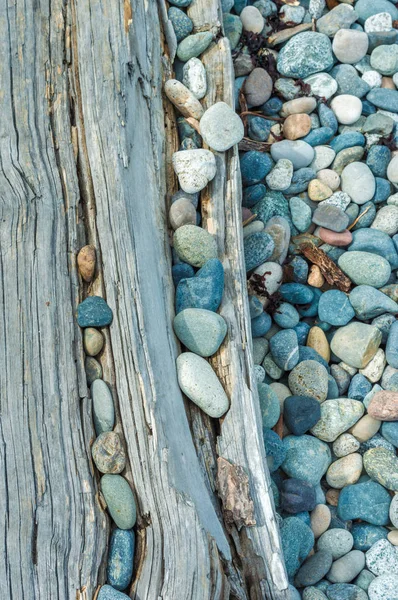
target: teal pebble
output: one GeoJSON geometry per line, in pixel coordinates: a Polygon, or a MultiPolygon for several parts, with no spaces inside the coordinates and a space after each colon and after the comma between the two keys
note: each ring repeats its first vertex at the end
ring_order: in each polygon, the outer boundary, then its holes
{"type": "Polygon", "coordinates": [[[227,329],[227,325],[224,319],[215,312],[203,309],[187,308],[176,315],[173,325],[175,333],[181,342],[191,351],[203,357],[208,357],[214,354],[219,348],[226,335],[227,329]]]}
{"type": "Polygon", "coordinates": [[[328,71],[333,65],[333,57],[331,43],[328,37],[324,34],[313,32],[305,32],[298,34],[289,40],[282,48],[279,53],[277,63],[277,68],[280,73],[286,77],[300,78],[304,78],[314,73],[324,71],[328,71]]]}
{"type": "Polygon", "coordinates": [[[242,32],[242,23],[241,19],[237,16],[229,13],[224,13],[223,18],[224,32],[226,36],[230,42],[231,50],[234,50],[237,46],[239,42],[242,32]]]}
{"type": "Polygon", "coordinates": [[[280,532],[282,548],[284,556],[287,573],[289,577],[293,577],[297,572],[314,545],[314,535],[310,527],[303,522],[300,518],[294,517],[289,517],[284,519],[281,525],[280,532]]]}
{"type": "Polygon", "coordinates": [[[210,32],[200,32],[186,37],[178,44],[177,51],[177,55],[180,60],[186,63],[190,58],[197,57],[205,51],[213,40],[213,34],[210,32]]]}
{"type": "Polygon", "coordinates": [[[278,397],[273,389],[269,385],[260,383],[257,387],[258,387],[258,391],[261,411],[262,417],[263,427],[270,429],[275,426],[279,418],[280,414],[280,405],[278,397]]]}
{"type": "Polygon", "coordinates": [[[107,581],[116,589],[122,591],[126,589],[130,583],[132,578],[135,544],[135,536],[132,530],[115,529],[112,533],[111,538],[107,566],[107,581]]]}
{"type": "Polygon", "coordinates": [[[337,511],[338,516],[344,520],[360,519],[374,525],[387,525],[389,521],[389,508],[391,499],[387,490],[381,485],[373,481],[367,481],[365,482],[347,486],[341,490],[339,497],[337,511]]]}
{"type": "Polygon", "coordinates": [[[90,296],[83,301],[78,307],[77,312],[77,321],[80,327],[84,328],[89,327],[104,327],[110,325],[112,321],[113,315],[112,311],[104,299],[98,296],[90,296]]]}
{"type": "Polygon", "coordinates": [[[250,271],[265,262],[271,257],[275,246],[274,241],[268,233],[261,231],[248,236],[244,240],[244,248],[246,271],[250,271]]]}
{"type": "Polygon", "coordinates": [[[178,42],[179,42],[189,35],[193,29],[193,22],[183,11],[176,7],[170,7],[168,13],[168,17],[172,23],[176,36],[178,42]]]}
{"type": "Polygon", "coordinates": [[[306,481],[313,485],[317,485],[331,463],[331,452],[328,445],[315,437],[308,435],[296,436],[290,435],[282,439],[286,449],[286,459],[282,466],[283,471],[289,476],[306,481]]]}
{"type": "Polygon", "coordinates": [[[121,592],[116,590],[112,587],[109,585],[106,585],[102,586],[98,595],[97,600],[129,600],[129,596],[121,592]]]}

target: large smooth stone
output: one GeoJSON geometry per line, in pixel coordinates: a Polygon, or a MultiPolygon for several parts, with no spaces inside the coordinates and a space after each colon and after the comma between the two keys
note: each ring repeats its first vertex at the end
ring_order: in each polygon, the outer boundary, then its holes
{"type": "Polygon", "coordinates": [[[322,294],[319,300],[318,311],[319,319],[334,326],[343,326],[350,322],[356,314],[347,295],[338,290],[329,290],[322,294]]]}
{"type": "Polygon", "coordinates": [[[366,566],[374,575],[378,576],[390,573],[398,573],[398,551],[387,539],[379,539],[366,553],[366,566]]]}
{"type": "Polygon", "coordinates": [[[356,122],[360,117],[362,110],[362,103],[360,99],[353,95],[349,94],[340,94],[342,95],[335,96],[331,102],[330,106],[334,113],[339,123],[345,125],[350,125],[356,122]]]}
{"type": "Polygon", "coordinates": [[[333,583],[347,583],[351,581],[361,572],[365,565],[365,557],[364,553],[358,550],[353,550],[344,556],[336,560],[327,575],[327,579],[333,583]]]}
{"type": "Polygon", "coordinates": [[[328,445],[315,437],[308,435],[299,436],[289,435],[282,440],[286,449],[286,458],[282,465],[282,469],[288,476],[303,480],[313,485],[317,485],[327,470],[331,462],[331,453],[328,445]]]}
{"type": "Polygon", "coordinates": [[[243,186],[251,186],[259,183],[266,177],[273,167],[273,161],[268,153],[252,150],[254,151],[245,152],[240,158],[240,164],[243,186]]]}
{"type": "Polygon", "coordinates": [[[221,417],[229,408],[229,400],[222,386],[210,364],[203,358],[190,352],[180,354],[177,358],[177,374],[180,387],[183,392],[209,416],[215,418],[221,417]]]}
{"type": "Polygon", "coordinates": [[[367,285],[358,285],[349,293],[349,300],[354,310],[357,317],[362,320],[371,319],[382,314],[387,313],[398,314],[398,304],[395,302],[385,294],[371,286],[367,285]]]}
{"type": "Polygon", "coordinates": [[[133,530],[127,530],[115,529],[112,533],[110,543],[107,566],[107,580],[115,589],[123,591],[128,587],[132,578],[135,544],[135,535],[133,530]]]}
{"type": "Polygon", "coordinates": [[[363,551],[367,551],[374,544],[381,539],[387,539],[388,530],[383,527],[372,525],[364,523],[355,523],[352,528],[352,534],[354,538],[354,545],[355,549],[363,551]]]}
{"type": "Polygon", "coordinates": [[[394,491],[398,491],[398,459],[395,453],[381,447],[377,447],[366,451],[363,457],[365,470],[370,477],[388,489],[394,491]]]}
{"type": "Polygon", "coordinates": [[[381,45],[377,47],[372,51],[370,59],[370,63],[373,69],[379,72],[381,75],[390,76],[394,75],[398,69],[398,49],[396,45],[381,45]]]}
{"type": "Polygon", "coordinates": [[[113,315],[112,311],[104,299],[98,296],[88,296],[83,302],[79,304],[77,311],[77,321],[80,327],[84,328],[87,327],[104,327],[110,325],[112,321],[113,315]]]}
{"type": "Polygon", "coordinates": [[[290,160],[295,170],[308,166],[314,160],[314,148],[302,140],[283,140],[278,142],[273,143],[271,147],[271,155],[274,160],[277,161],[281,159],[286,159],[290,160]]]}
{"type": "Polygon", "coordinates": [[[293,577],[297,572],[301,565],[312,549],[314,544],[314,535],[310,527],[303,522],[299,517],[288,517],[282,521],[280,528],[280,532],[282,549],[285,561],[286,570],[289,577],[293,577]]]}
{"type": "Polygon", "coordinates": [[[96,379],[91,386],[91,394],[93,406],[93,418],[96,434],[99,435],[104,432],[112,431],[115,421],[115,414],[112,394],[107,384],[101,379],[96,379]]]}
{"type": "Polygon", "coordinates": [[[368,35],[364,32],[351,29],[341,29],[334,35],[332,46],[333,52],[340,63],[349,64],[354,64],[358,62],[366,55],[369,44],[368,35]]]}
{"type": "MultiPolygon", "coordinates": [[[[265,69],[257,67],[253,69],[245,81],[243,90],[247,103],[250,107],[256,107],[265,103],[271,96],[273,84],[271,77],[265,69]]],[[[239,116],[239,120],[241,120],[239,116]]]]}
{"type": "Polygon", "coordinates": [[[357,285],[369,285],[377,288],[381,287],[387,283],[391,274],[391,268],[389,262],[384,258],[374,253],[355,251],[350,251],[344,253],[338,260],[338,265],[347,276],[357,285]]]}
{"type": "Polygon", "coordinates": [[[333,204],[323,204],[317,207],[313,214],[312,219],[313,222],[321,227],[339,233],[345,231],[349,222],[349,216],[339,207],[333,204]]]}
{"type": "Polygon", "coordinates": [[[199,308],[213,311],[217,310],[221,302],[224,288],[224,270],[221,262],[217,259],[211,259],[197,272],[195,277],[186,278],[179,281],[176,291],[176,312],[178,313],[184,309],[189,308],[199,308]]]}
{"type": "Polygon", "coordinates": [[[358,0],[355,5],[355,10],[358,16],[358,20],[360,24],[364,24],[365,21],[370,17],[377,14],[386,12],[390,14],[393,20],[398,19],[398,11],[394,4],[388,0],[358,0]]]}
{"type": "Polygon", "coordinates": [[[346,431],[356,423],[361,418],[364,413],[364,407],[362,402],[356,400],[346,399],[336,399],[332,400],[327,400],[321,404],[321,417],[315,426],[311,429],[311,433],[319,439],[328,442],[332,442],[336,440],[338,436],[346,431]]]}
{"type": "Polygon", "coordinates": [[[195,267],[202,267],[209,260],[217,257],[217,246],[215,238],[209,232],[202,228],[195,225],[184,225],[176,230],[173,237],[173,246],[179,258],[183,261],[195,267]]]}
{"type": "Polygon", "coordinates": [[[347,554],[353,548],[353,537],[351,533],[344,529],[336,528],[332,528],[321,535],[318,541],[318,549],[330,552],[334,560],[335,560],[347,554]]]}
{"type": "Polygon", "coordinates": [[[125,467],[126,459],[124,449],[119,436],[116,432],[110,431],[99,434],[91,449],[93,459],[98,469],[101,473],[107,473],[116,474],[122,472],[125,467]]]}
{"type": "Polygon", "coordinates": [[[213,34],[208,31],[204,32],[201,32],[187,36],[178,44],[177,51],[177,56],[182,62],[186,62],[193,57],[197,57],[204,52],[213,40],[213,34]]]}
{"type": "Polygon", "coordinates": [[[357,453],[352,453],[337,460],[330,466],[326,474],[326,480],[330,487],[337,489],[341,489],[347,485],[353,484],[357,482],[361,475],[362,469],[362,456],[357,453]]]}
{"type": "Polygon", "coordinates": [[[382,336],[381,331],[376,327],[362,323],[354,322],[337,330],[331,342],[331,350],[335,355],[350,366],[361,369],[365,367],[375,355],[381,342],[382,336]]]}
{"type": "Polygon", "coordinates": [[[317,583],[327,574],[331,567],[333,559],[331,553],[320,550],[308,558],[301,567],[298,572],[295,579],[295,585],[299,587],[311,586],[317,583]]]}
{"type": "Polygon", "coordinates": [[[278,55],[277,68],[280,73],[286,77],[303,78],[318,72],[327,71],[333,66],[333,57],[331,43],[327,36],[321,33],[311,32],[306,32],[298,34],[289,40],[282,48],[278,55]]]}
{"type": "Polygon", "coordinates": [[[241,118],[224,102],[217,102],[207,109],[200,120],[200,132],[203,139],[208,146],[219,152],[225,151],[241,141],[244,135],[244,127],[241,118]]]}
{"type": "Polygon", "coordinates": [[[270,339],[270,347],[273,358],[276,364],[285,371],[293,369],[297,364],[299,360],[299,351],[297,335],[295,331],[289,328],[278,332],[270,339]]]}
{"type": "Polygon", "coordinates": [[[119,529],[127,530],[132,528],[136,521],[136,507],[133,493],[128,482],[120,475],[106,474],[102,476],[100,484],[101,490],[107,505],[107,508],[112,518],[119,529]]]}
{"type": "Polygon", "coordinates": [[[84,331],[83,337],[84,349],[88,356],[96,356],[101,351],[104,344],[104,338],[101,332],[94,328],[87,327],[84,331]]]}
{"type": "Polygon", "coordinates": [[[172,157],[172,163],[180,185],[184,192],[193,194],[202,190],[214,177],[216,173],[216,164],[214,154],[208,150],[202,149],[193,149],[175,152],[172,157]]]}
{"type": "Polygon", "coordinates": [[[353,240],[348,249],[350,251],[364,251],[379,255],[387,259],[393,269],[398,267],[398,255],[391,237],[386,233],[377,229],[363,228],[353,232],[353,240]]]}
{"type": "Polygon", "coordinates": [[[342,489],[339,496],[338,507],[338,516],[344,520],[360,519],[374,525],[386,525],[389,521],[389,510],[391,498],[389,494],[385,488],[376,482],[370,480],[365,482],[348,486],[342,489]]]}
{"type": "Polygon", "coordinates": [[[345,167],[341,175],[341,185],[342,191],[346,193],[351,197],[352,201],[360,205],[372,199],[375,193],[376,185],[374,175],[365,163],[357,162],[353,162],[345,167]]]}
{"type": "Polygon", "coordinates": [[[289,387],[294,395],[301,396],[308,396],[314,398],[320,403],[326,400],[328,389],[328,373],[325,367],[314,360],[304,360],[297,365],[290,373],[288,379],[289,383],[289,387]]]}
{"type": "Polygon", "coordinates": [[[284,422],[291,433],[297,436],[303,435],[315,425],[319,420],[321,416],[320,404],[316,399],[306,396],[290,396],[285,399],[283,406],[284,414],[284,422]]]}
{"type": "Polygon", "coordinates": [[[203,309],[187,308],[175,316],[173,325],[175,333],[181,342],[191,351],[203,357],[208,357],[215,353],[219,348],[227,332],[227,325],[223,317],[214,312],[203,309]]]}
{"type": "Polygon", "coordinates": [[[331,37],[332,37],[341,29],[349,29],[352,24],[357,20],[358,16],[352,7],[347,4],[339,4],[320,18],[317,20],[317,30],[331,37]]]}
{"type": "MultiPolygon", "coordinates": [[[[387,598],[390,600],[398,600],[398,575],[394,573],[388,573],[375,578],[369,585],[368,592],[369,600],[386,600],[387,598]]],[[[385,3],[391,4],[389,1],[385,3]]]]}

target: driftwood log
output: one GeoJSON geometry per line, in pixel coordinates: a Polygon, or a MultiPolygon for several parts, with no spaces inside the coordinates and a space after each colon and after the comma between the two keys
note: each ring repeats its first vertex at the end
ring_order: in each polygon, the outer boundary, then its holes
{"type": "MultiPolygon", "coordinates": [[[[129,595],[137,600],[286,599],[286,579],[271,498],[261,434],[261,422],[253,375],[240,224],[240,182],[236,150],[218,158],[218,177],[203,197],[204,223],[216,235],[227,275],[222,313],[229,323],[229,341],[212,361],[232,400],[232,408],[218,428],[182,397],[176,378],[175,359],[179,351],[172,329],[174,305],[167,217],[167,188],[176,183],[170,167],[170,150],[176,142],[174,118],[169,106],[162,104],[162,81],[175,48],[170,27],[162,38],[159,14],[168,23],[164,5],[136,0],[28,0],[23,3],[3,3],[0,7],[0,39],[3,52],[0,67],[2,119],[0,125],[0,272],[1,304],[0,369],[1,384],[0,447],[1,474],[0,485],[1,525],[0,589],[4,598],[15,600],[92,600],[104,580],[110,521],[104,509],[90,455],[93,433],[89,393],[85,380],[81,332],[75,322],[75,310],[84,293],[103,295],[115,314],[101,359],[105,379],[113,389],[117,412],[117,429],[123,433],[128,459],[126,476],[133,488],[138,506],[137,545],[134,580],[129,595]],[[86,242],[96,246],[99,270],[90,290],[78,277],[75,254],[86,242]]],[[[232,73],[227,41],[221,39],[205,56],[206,65],[214,77],[206,103],[223,97],[232,102],[232,73]]],[[[219,2],[194,0],[189,10],[197,30],[220,30],[221,16],[219,2]]]]}

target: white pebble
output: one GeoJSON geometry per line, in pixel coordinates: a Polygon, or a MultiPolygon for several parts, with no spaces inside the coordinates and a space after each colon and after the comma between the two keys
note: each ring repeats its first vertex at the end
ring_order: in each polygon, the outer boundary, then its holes
{"type": "Polygon", "coordinates": [[[398,231],[398,206],[392,205],[388,205],[383,207],[378,211],[374,220],[370,227],[386,233],[391,236],[396,234],[398,231]]]}
{"type": "Polygon", "coordinates": [[[201,191],[214,177],[216,173],[216,163],[214,154],[208,150],[200,149],[180,151],[174,153],[172,158],[173,166],[178,178],[181,188],[186,192],[192,194],[201,191]]]}
{"type": "Polygon", "coordinates": [[[364,73],[361,78],[364,81],[372,88],[377,88],[381,87],[382,79],[382,75],[378,72],[374,70],[371,70],[364,73]]]}
{"type": "Polygon", "coordinates": [[[355,123],[361,115],[362,111],[362,103],[360,99],[354,96],[345,94],[334,97],[330,106],[339,122],[344,125],[349,125],[355,123]]]}
{"type": "Polygon", "coordinates": [[[385,31],[390,31],[392,28],[392,18],[390,14],[386,12],[382,12],[373,15],[367,18],[364,24],[364,28],[366,33],[380,32],[385,31]]]}
{"type": "Polygon", "coordinates": [[[254,6],[247,6],[241,11],[240,17],[243,26],[243,30],[254,33],[261,33],[264,27],[264,19],[261,14],[259,10],[254,6]]]}
{"type": "Polygon", "coordinates": [[[183,83],[192,93],[198,100],[202,99],[206,95],[207,87],[206,71],[202,62],[197,57],[193,57],[184,64],[183,69],[183,83]]]}
{"type": "Polygon", "coordinates": [[[381,379],[386,363],[386,359],[384,351],[380,347],[373,358],[364,369],[360,369],[359,373],[365,376],[372,384],[377,382],[381,379]]]}

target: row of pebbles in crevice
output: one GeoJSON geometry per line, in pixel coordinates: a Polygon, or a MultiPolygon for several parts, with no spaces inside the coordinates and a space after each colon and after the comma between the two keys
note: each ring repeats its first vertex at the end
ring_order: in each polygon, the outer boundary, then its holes
{"type": "MultiPolygon", "coordinates": [[[[90,388],[93,420],[96,438],[91,448],[92,457],[95,465],[101,474],[100,489],[114,524],[111,535],[106,570],[107,584],[101,587],[96,600],[121,600],[129,597],[121,591],[128,589],[132,579],[135,544],[135,535],[133,529],[136,522],[136,507],[133,493],[127,480],[121,475],[127,465],[123,442],[119,434],[113,430],[115,426],[115,408],[111,390],[102,377],[102,368],[97,356],[103,351],[105,339],[101,329],[111,325],[113,317],[112,310],[101,296],[88,296],[77,308],[77,322],[83,330],[83,343],[86,356],[85,367],[87,383],[90,388]]],[[[95,276],[96,254],[93,246],[85,246],[80,251],[77,258],[80,275],[85,282],[90,284],[95,276]]]]}
{"type": "MultiPolygon", "coordinates": [[[[174,0],[169,12],[177,37],[176,79],[166,82],[165,93],[183,116],[178,122],[181,147],[172,160],[182,189],[173,197],[169,220],[174,230],[173,275],[176,286],[176,334],[190,351],[204,358],[217,350],[223,338],[215,314],[221,300],[222,280],[206,270],[216,258],[216,246],[210,235],[198,227],[197,195],[215,175],[214,154],[202,148],[202,142],[219,153],[240,142],[243,189],[242,219],[255,361],[266,448],[292,600],[394,600],[398,599],[398,461],[395,450],[398,446],[398,281],[398,160],[397,153],[398,91],[397,8],[388,0],[360,0],[347,3],[301,0],[290,6],[268,0],[222,0],[225,32],[233,50],[236,81],[236,107],[241,107],[244,129],[235,112],[221,102],[204,111],[199,100],[206,94],[206,71],[199,57],[214,40],[210,32],[192,34],[193,24],[183,10],[191,0],[174,0]],[[211,347],[206,346],[209,330],[218,332],[211,347]]],[[[216,402],[214,414],[208,411],[216,396],[206,390],[206,369],[196,355],[187,370],[182,357],[178,365],[180,384],[189,397],[212,416],[221,416],[216,402]]]]}

